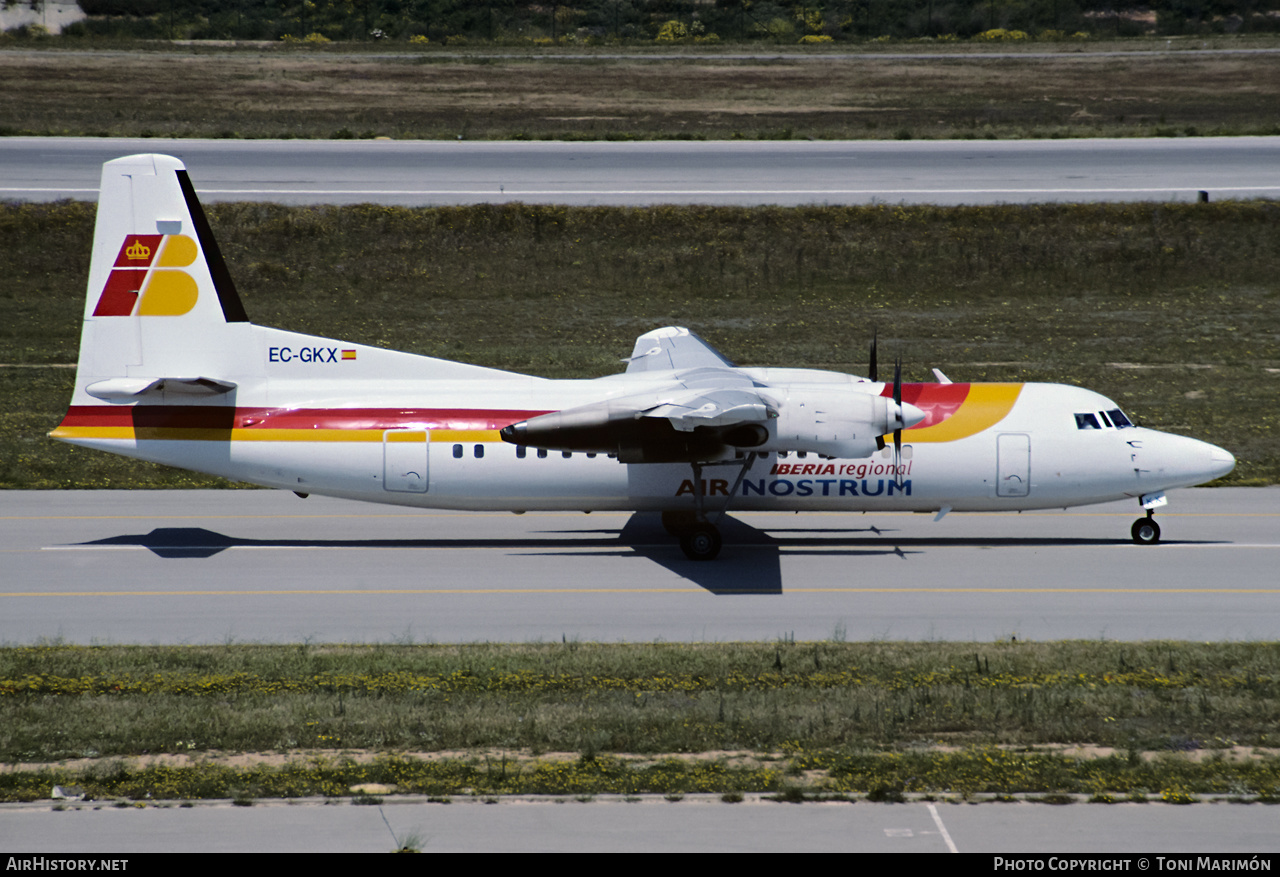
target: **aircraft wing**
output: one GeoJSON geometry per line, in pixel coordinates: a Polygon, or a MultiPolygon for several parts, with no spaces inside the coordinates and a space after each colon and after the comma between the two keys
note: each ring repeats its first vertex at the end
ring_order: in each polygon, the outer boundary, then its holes
{"type": "Polygon", "coordinates": [[[755,422],[762,423],[777,415],[776,407],[756,391],[754,382],[698,335],[683,327],[664,327],[637,337],[632,356],[627,359],[627,373],[648,372],[672,372],[673,386],[660,392],[612,401],[615,408],[633,410],[635,419],[646,417],[666,419],[676,430],[688,432],[700,427],[723,427],[755,422]]]}
{"type": "Polygon", "coordinates": [[[702,339],[682,327],[666,327],[639,336],[626,370],[654,380],[638,382],[640,391],[537,416],[499,430],[504,441],[552,450],[610,453],[625,463],[668,462],[706,462],[733,459],[748,450],[775,451],[810,451],[830,456],[863,457],[877,450],[879,436],[920,422],[925,414],[912,406],[898,404],[870,390],[871,384],[856,382],[772,385],[735,367],[702,339]]]}
{"type": "Polygon", "coordinates": [[[668,329],[646,334],[636,343],[640,358],[631,359],[628,371],[652,371],[659,382],[639,392],[534,417],[500,430],[504,441],[563,451],[605,452],[617,455],[622,462],[663,462],[717,459],[732,451],[729,446],[755,446],[767,439],[769,419],[777,417],[777,407],[757,389],[752,379],[730,365],[702,340],[684,330],[668,329]],[[666,362],[682,362],[687,367],[673,370],[666,362]]]}
{"type": "Polygon", "coordinates": [[[646,410],[637,412],[639,416],[667,419],[676,430],[691,431],[699,427],[712,426],[720,427],[753,422],[764,422],[777,413],[762,396],[749,390],[731,389],[697,389],[677,394],[646,410]]]}
{"type": "Polygon", "coordinates": [[[697,368],[734,368],[734,365],[697,335],[684,327],[664,327],[638,336],[631,356],[625,360],[627,373],[681,370],[697,368]]]}

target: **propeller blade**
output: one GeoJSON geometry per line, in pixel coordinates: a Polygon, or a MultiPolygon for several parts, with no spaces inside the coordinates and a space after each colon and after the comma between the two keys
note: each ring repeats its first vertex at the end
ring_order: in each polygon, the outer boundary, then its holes
{"type": "MultiPolygon", "coordinates": [[[[896,486],[901,489],[904,484],[901,464],[902,456],[902,430],[899,426],[893,433],[894,445],[894,466],[896,486]]],[[[902,365],[900,357],[895,360],[894,387],[894,401],[898,409],[898,420],[900,424],[903,418],[901,406],[902,402],[902,384],[901,377],[902,365]]]]}
{"type": "Polygon", "coordinates": [[[900,490],[904,485],[904,478],[901,465],[902,461],[902,444],[901,439],[902,433],[901,429],[894,430],[894,452],[895,484],[900,490]]]}
{"type": "Polygon", "coordinates": [[[878,331],[873,328],[873,337],[871,341],[870,349],[868,379],[873,382],[878,382],[877,345],[877,339],[878,331]]]}

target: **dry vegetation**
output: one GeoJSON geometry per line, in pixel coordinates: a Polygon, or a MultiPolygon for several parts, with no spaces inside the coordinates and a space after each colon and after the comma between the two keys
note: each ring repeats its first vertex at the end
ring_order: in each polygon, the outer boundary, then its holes
{"type": "Polygon", "coordinates": [[[754,792],[872,796],[1070,793],[1095,797],[1220,795],[1273,801],[1280,786],[1280,759],[1274,755],[1279,652],[1274,644],[1100,643],[890,644],[813,643],[600,645],[570,642],[528,645],[414,646],[32,647],[0,650],[0,758],[13,766],[0,772],[0,801],[42,798],[54,783],[80,782],[93,796],[162,799],[193,797],[349,795],[364,782],[430,795],[754,792]]]}
{"type": "Polygon", "coordinates": [[[1065,51],[1048,57],[989,57],[970,51],[943,57],[780,56],[741,60],[702,54],[673,60],[642,57],[484,57],[426,53],[391,56],[282,50],[240,51],[194,48],[187,51],[118,52],[0,51],[0,76],[7,85],[0,134],[209,137],[553,138],[914,138],[1132,136],[1279,133],[1280,129],[1280,54],[1236,55],[1164,52],[1123,56],[1065,51]]]}

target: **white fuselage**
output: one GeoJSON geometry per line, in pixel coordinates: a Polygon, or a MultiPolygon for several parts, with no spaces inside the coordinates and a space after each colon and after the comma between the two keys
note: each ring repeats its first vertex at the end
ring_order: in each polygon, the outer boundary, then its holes
{"type": "MultiPolygon", "coordinates": [[[[1209,480],[1231,469],[1232,455],[1208,443],[1137,427],[1117,427],[1099,415],[1117,406],[1092,391],[1054,384],[972,385],[968,399],[948,411],[956,423],[982,387],[1003,387],[1005,402],[964,434],[933,436],[929,427],[904,430],[899,486],[891,448],[861,459],[830,459],[814,453],[758,452],[739,482],[741,459],[703,467],[699,485],[687,463],[622,463],[605,453],[542,451],[501,441],[496,429],[530,413],[552,412],[639,392],[667,380],[659,373],[626,374],[591,380],[548,380],[461,366],[458,374],[416,380],[391,376],[399,367],[425,361],[437,372],[442,361],[354,346],[366,370],[382,363],[389,373],[384,380],[343,380],[338,354],[296,353],[331,348],[335,343],[246,324],[234,398],[175,406],[174,410],[223,418],[212,426],[200,418],[147,428],[139,419],[130,430],[66,428],[62,437],[77,444],[292,491],[419,507],[482,510],[693,510],[699,490],[706,510],[1011,510],[1073,506],[1141,496],[1209,480]],[[1092,413],[1099,428],[1078,428],[1079,413],[1092,413]]],[[[779,391],[825,383],[880,396],[885,385],[834,373],[799,370],[741,369],[746,375],[779,391]]],[[[907,385],[920,403],[958,385],[907,385]]],[[[112,409],[118,420],[132,406],[104,406],[95,399],[77,400],[112,409]]]]}

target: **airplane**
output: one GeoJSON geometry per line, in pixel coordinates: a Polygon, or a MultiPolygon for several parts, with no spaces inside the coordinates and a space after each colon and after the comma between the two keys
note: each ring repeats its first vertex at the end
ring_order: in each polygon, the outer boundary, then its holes
{"type": "Polygon", "coordinates": [[[1146,513],[1130,527],[1133,543],[1154,545],[1162,536],[1153,511],[1167,503],[1165,491],[1207,482],[1232,471],[1233,454],[1206,442],[1136,426],[1112,400],[1086,389],[1054,383],[953,383],[937,370],[935,383],[902,383],[900,363],[891,382],[878,380],[874,340],[869,377],[805,368],[737,367],[686,327],[663,327],[640,335],[622,373],[591,379],[547,379],[251,324],[182,161],[165,155],[132,155],[104,164],[73,399],[53,439],[278,489],[423,508],[479,510],[618,510],[660,512],[663,524],[691,560],[711,560],[721,552],[720,517],[729,511],[905,511],[935,513],[1044,509],[1135,499],[1146,513]]]}

